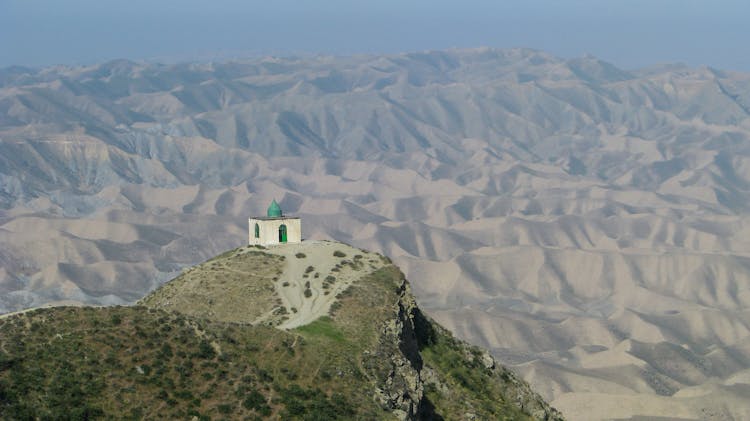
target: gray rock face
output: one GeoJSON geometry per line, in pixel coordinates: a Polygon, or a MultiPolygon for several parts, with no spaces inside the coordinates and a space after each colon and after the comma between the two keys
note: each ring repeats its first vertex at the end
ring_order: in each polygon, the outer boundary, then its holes
{"type": "Polygon", "coordinates": [[[164,66],[122,61],[78,68],[14,69],[0,76],[0,312],[55,302],[114,304],[135,301],[180,270],[245,241],[247,216],[261,214],[274,197],[288,213],[302,216],[305,238],[333,238],[388,254],[407,272],[422,306],[441,323],[513,365],[573,420],[584,406],[588,416],[702,417],[705,412],[750,418],[745,386],[750,368],[748,226],[750,195],[750,75],[676,66],[626,72],[591,57],[565,61],[537,51],[476,49],[383,56],[296,58],[164,66]]]}
{"type": "Polygon", "coordinates": [[[413,311],[417,311],[413,297],[408,290],[408,285],[404,282],[398,305],[399,311],[397,317],[388,321],[384,327],[377,351],[367,357],[382,361],[390,361],[388,373],[377,373],[375,377],[381,380],[378,390],[377,398],[383,407],[399,415],[400,419],[424,419],[420,411],[424,404],[424,388],[420,373],[422,369],[422,360],[419,354],[417,339],[413,321],[410,316],[413,311]]]}
{"type": "MultiPolygon", "coordinates": [[[[366,357],[365,362],[366,367],[375,367],[380,370],[387,366],[387,371],[372,373],[380,382],[377,388],[376,398],[385,410],[391,412],[403,420],[429,420],[434,419],[431,412],[432,404],[425,395],[425,387],[432,387],[440,391],[444,396],[451,396],[451,387],[433,369],[424,365],[419,351],[420,345],[419,336],[426,334],[425,329],[441,329],[440,327],[427,320],[418,307],[408,283],[404,280],[399,291],[398,314],[396,318],[389,320],[383,328],[377,350],[366,357]],[[384,366],[383,361],[391,362],[384,366]]],[[[455,346],[461,349],[463,360],[472,362],[476,359],[481,360],[475,367],[483,366],[504,388],[505,398],[537,420],[563,420],[562,415],[548,404],[524,382],[520,380],[513,372],[497,364],[493,358],[487,353],[476,354],[477,350],[464,343],[456,342],[455,346]]],[[[476,415],[468,413],[463,417],[468,420],[477,419],[476,415]]]]}

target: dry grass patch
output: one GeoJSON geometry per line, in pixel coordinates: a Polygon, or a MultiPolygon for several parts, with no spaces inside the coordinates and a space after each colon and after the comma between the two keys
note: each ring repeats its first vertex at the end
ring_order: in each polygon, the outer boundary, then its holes
{"type": "Polygon", "coordinates": [[[145,306],[175,311],[184,314],[216,321],[247,323],[253,323],[260,317],[272,312],[278,304],[278,300],[273,283],[279,279],[284,262],[283,256],[272,255],[250,247],[246,247],[229,251],[189,270],[167,283],[139,302],[145,306]]]}

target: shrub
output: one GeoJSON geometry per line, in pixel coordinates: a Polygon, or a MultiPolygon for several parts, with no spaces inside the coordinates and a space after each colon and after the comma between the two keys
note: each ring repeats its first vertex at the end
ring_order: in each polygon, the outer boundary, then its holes
{"type": "Polygon", "coordinates": [[[260,381],[265,383],[269,383],[273,382],[274,379],[272,375],[267,371],[263,369],[257,369],[256,371],[259,379],[260,381]]]}
{"type": "Polygon", "coordinates": [[[346,255],[344,252],[337,250],[333,252],[333,256],[342,258],[347,256],[346,255]]]}
{"type": "Polygon", "coordinates": [[[159,358],[169,359],[173,356],[173,352],[171,347],[168,343],[164,343],[162,347],[159,354],[159,358]]]}
{"type": "Polygon", "coordinates": [[[216,356],[216,352],[209,342],[205,339],[200,342],[196,356],[200,358],[207,359],[212,359],[216,356]]]}
{"type": "Polygon", "coordinates": [[[349,403],[343,395],[339,394],[334,394],[330,399],[319,389],[304,389],[293,383],[288,389],[284,389],[280,391],[281,399],[286,409],[282,414],[283,417],[288,418],[298,417],[306,419],[351,419],[356,412],[355,408],[349,403]]]}
{"type": "Polygon", "coordinates": [[[183,400],[190,400],[194,399],[194,397],[191,391],[189,390],[181,390],[174,393],[174,396],[183,400]]]}
{"type": "Polygon", "coordinates": [[[217,406],[219,412],[223,414],[230,414],[233,410],[233,408],[231,404],[219,404],[218,407],[217,406]]]}
{"type": "Polygon", "coordinates": [[[314,267],[312,266],[308,266],[305,271],[305,273],[309,273],[314,271],[314,267]]]}
{"type": "Polygon", "coordinates": [[[263,406],[267,406],[266,398],[256,390],[252,390],[247,396],[244,400],[242,404],[247,409],[252,409],[260,411],[263,406]]]}
{"type": "MultiPolygon", "coordinates": [[[[342,304],[338,301],[337,301],[333,303],[330,308],[330,313],[333,315],[338,310],[342,307],[342,304]]],[[[327,290],[326,292],[328,292],[327,290]]]]}
{"type": "Polygon", "coordinates": [[[306,256],[306,254],[301,252],[299,252],[295,254],[295,257],[300,258],[305,258],[306,256]]]}
{"type": "Polygon", "coordinates": [[[310,298],[312,295],[312,293],[310,289],[309,288],[305,289],[304,294],[304,295],[306,298],[310,298]]]}

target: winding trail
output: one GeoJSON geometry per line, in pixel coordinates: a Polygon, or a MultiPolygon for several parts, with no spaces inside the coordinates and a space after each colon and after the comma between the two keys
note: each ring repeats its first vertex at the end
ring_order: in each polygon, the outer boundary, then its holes
{"type": "Polygon", "coordinates": [[[275,284],[277,293],[287,311],[289,318],[278,327],[282,329],[291,329],[310,323],[323,316],[327,315],[338,294],[344,291],[356,280],[384,266],[384,264],[379,255],[361,250],[344,244],[325,241],[305,241],[301,243],[269,246],[267,252],[285,257],[284,270],[275,284]],[[358,269],[347,263],[356,260],[363,262],[358,269]],[[344,253],[343,257],[334,256],[335,252],[344,253]],[[329,277],[336,278],[332,282],[329,277]]]}

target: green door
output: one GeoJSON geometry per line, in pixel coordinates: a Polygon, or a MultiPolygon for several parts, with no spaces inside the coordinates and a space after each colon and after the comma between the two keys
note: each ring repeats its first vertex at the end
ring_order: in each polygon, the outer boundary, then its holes
{"type": "Polygon", "coordinates": [[[282,243],[286,243],[287,241],[287,229],[286,225],[282,224],[279,228],[279,242],[282,243]]]}

